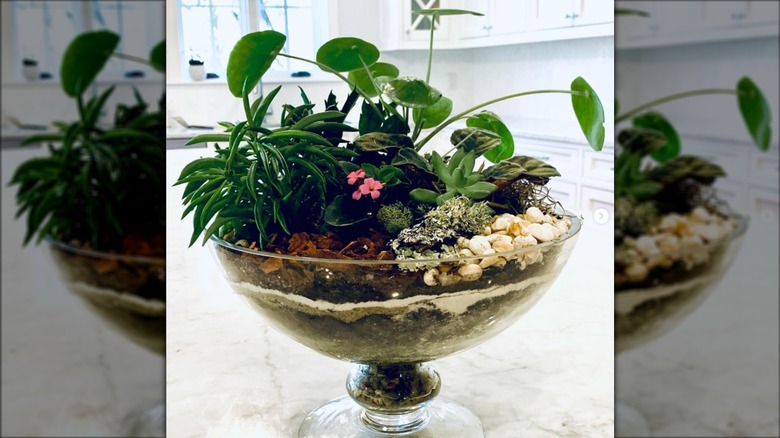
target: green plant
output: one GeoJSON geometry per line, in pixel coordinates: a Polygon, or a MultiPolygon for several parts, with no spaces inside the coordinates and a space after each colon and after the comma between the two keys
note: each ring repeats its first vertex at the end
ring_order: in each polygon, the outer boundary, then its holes
{"type": "MultiPolygon", "coordinates": [[[[604,112],[597,95],[583,78],[575,78],[569,90],[541,90],[516,93],[493,99],[451,117],[452,101],[431,86],[433,48],[431,43],[425,80],[401,75],[397,67],[379,61],[381,54],[374,45],[356,38],[334,38],[320,47],[314,61],[281,52],[287,37],[274,31],[254,32],[242,37],[230,53],[227,71],[228,89],[244,102],[245,120],[237,124],[221,122],[227,133],[196,136],[188,143],[227,142],[227,148],[216,148],[217,157],[199,159],[184,168],[176,184],[185,184],[183,200],[187,205],[183,217],[193,214],[192,245],[201,234],[204,242],[214,234],[257,243],[260,248],[280,234],[337,231],[350,236],[373,227],[384,227],[379,213],[385,207],[401,201],[418,221],[430,208],[419,203],[444,203],[460,194],[471,200],[488,199],[501,181],[491,180],[480,170],[473,169],[478,155],[498,164],[514,155],[514,139],[500,117],[487,111],[476,112],[496,102],[531,94],[562,93],[571,95],[573,111],[592,149],[600,150],[604,140],[604,112]],[[248,94],[279,55],[312,64],[344,81],[352,89],[340,108],[332,92],[320,113],[302,90],[303,106],[283,105],[281,126],[272,130],[262,126],[264,115],[278,92],[278,88],[251,103],[248,94]],[[468,127],[453,134],[454,155],[422,154],[423,147],[444,128],[462,119],[468,127]],[[345,118],[362,97],[357,129],[343,123],[345,118]],[[357,131],[358,137],[350,141],[344,138],[344,133],[357,131]]],[[[437,9],[417,12],[435,15],[479,14],[463,10],[437,9]]]]}
{"type": "MultiPolygon", "coordinates": [[[[676,100],[701,95],[723,94],[736,96],[739,109],[747,129],[755,145],[762,151],[768,150],[771,137],[771,112],[765,97],[750,78],[742,77],[734,89],[703,89],[678,93],[654,100],[617,116],[616,123],[630,120],[632,126],[619,132],[617,141],[622,148],[616,158],[615,173],[615,197],[627,196],[642,201],[673,193],[690,180],[694,180],[700,185],[711,185],[717,177],[725,176],[725,172],[718,166],[697,157],[680,156],[681,144],[679,135],[671,123],[660,113],[651,109],[659,105],[676,100]],[[648,157],[654,162],[653,166],[641,167],[648,157]]],[[[679,196],[680,204],[676,205],[665,202],[666,208],[673,210],[684,210],[689,203],[685,196],[679,196]]]]}
{"type": "Polygon", "coordinates": [[[126,235],[134,233],[147,237],[164,231],[164,137],[165,123],[163,110],[148,112],[148,105],[136,91],[134,104],[117,106],[113,123],[109,128],[99,125],[100,113],[114,90],[114,86],[86,100],[87,91],[111,55],[147,63],[160,71],[164,70],[164,41],[151,50],[149,60],[114,52],[121,38],[111,31],[101,30],[78,35],[69,45],[63,57],[60,74],[62,88],[66,95],[75,99],[80,119],[74,123],[54,122],[59,133],[35,135],[25,138],[23,144],[48,143],[49,156],[30,159],[17,168],[9,184],[19,186],[16,198],[19,206],[17,217],[27,214],[26,244],[36,235],[39,242],[46,234],[62,239],[75,239],[96,249],[119,250],[126,235]]]}

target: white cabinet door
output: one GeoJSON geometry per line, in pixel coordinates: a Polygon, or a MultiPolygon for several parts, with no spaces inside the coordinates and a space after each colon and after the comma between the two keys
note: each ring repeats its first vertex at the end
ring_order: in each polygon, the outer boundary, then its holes
{"type": "Polygon", "coordinates": [[[491,2],[490,21],[488,25],[490,36],[497,36],[515,34],[521,33],[527,31],[530,20],[531,10],[526,2],[515,0],[494,0],[491,2]]]}
{"type": "Polygon", "coordinates": [[[739,1],[717,2],[710,1],[706,2],[701,2],[703,11],[704,25],[705,29],[726,29],[755,26],[768,23],[777,22],[778,7],[776,2],[746,1],[739,1]]]}
{"type": "Polygon", "coordinates": [[[400,12],[397,8],[394,13],[400,13],[401,16],[398,43],[398,49],[426,48],[430,37],[431,25],[435,26],[434,41],[449,41],[451,27],[452,17],[438,17],[433,24],[430,16],[416,14],[415,11],[436,8],[448,8],[452,6],[448,0],[392,0],[388,3],[391,7],[400,5],[400,12]]]}
{"type": "Polygon", "coordinates": [[[571,0],[530,0],[534,3],[533,12],[530,23],[530,29],[539,30],[553,29],[573,26],[575,18],[575,4],[579,1],[571,0]]]}
{"type": "Polygon", "coordinates": [[[592,213],[599,208],[603,208],[609,212],[611,218],[614,214],[614,193],[609,190],[593,187],[583,185],[581,188],[581,209],[583,213],[592,213]]]}
{"type": "Polygon", "coordinates": [[[610,23],[614,22],[614,2],[610,0],[575,0],[575,12],[576,16],[574,25],[578,26],[599,24],[610,23]]]}
{"type": "Polygon", "coordinates": [[[490,3],[484,0],[461,0],[460,8],[470,11],[478,12],[484,14],[484,16],[464,15],[459,18],[460,23],[456,31],[458,39],[466,39],[486,37],[489,35],[489,25],[491,14],[490,3]]]}

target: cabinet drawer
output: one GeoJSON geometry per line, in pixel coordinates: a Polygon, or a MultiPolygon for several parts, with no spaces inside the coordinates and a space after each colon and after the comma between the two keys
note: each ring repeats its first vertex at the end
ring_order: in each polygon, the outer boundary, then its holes
{"type": "Polygon", "coordinates": [[[581,190],[581,208],[584,213],[591,213],[600,208],[605,208],[612,217],[614,213],[614,193],[611,191],[582,185],[581,190]]]}
{"type": "Polygon", "coordinates": [[[561,203],[566,210],[573,210],[577,209],[577,187],[575,183],[556,178],[552,178],[547,185],[550,189],[550,195],[561,203]]]}
{"type": "Polygon", "coordinates": [[[575,147],[570,148],[537,144],[526,144],[523,140],[516,138],[515,141],[516,154],[529,156],[546,162],[555,167],[564,178],[575,178],[579,177],[579,150],[575,147]]]}
{"type": "Polygon", "coordinates": [[[747,213],[754,215],[758,221],[770,223],[777,223],[780,212],[780,197],[777,191],[751,187],[748,191],[748,208],[747,213]]]}
{"type": "Polygon", "coordinates": [[[769,153],[764,153],[757,151],[753,151],[750,158],[749,172],[750,180],[766,184],[769,188],[773,188],[777,189],[778,179],[780,172],[780,162],[777,149],[771,149],[769,153]]]}
{"type": "Polygon", "coordinates": [[[740,182],[733,181],[726,179],[718,179],[714,185],[714,187],[717,191],[717,197],[724,201],[734,210],[738,212],[745,211],[746,207],[745,186],[740,182]]]}
{"type": "Polygon", "coordinates": [[[582,163],[582,177],[603,181],[614,181],[614,153],[610,150],[605,150],[601,152],[584,152],[582,163]]]}

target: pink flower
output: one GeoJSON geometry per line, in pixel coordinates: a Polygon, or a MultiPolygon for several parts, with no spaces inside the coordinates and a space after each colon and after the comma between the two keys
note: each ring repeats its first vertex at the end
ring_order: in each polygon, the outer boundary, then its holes
{"type": "Polygon", "coordinates": [[[357,182],[358,179],[365,178],[366,174],[363,170],[358,170],[352,172],[348,174],[347,179],[348,184],[353,185],[357,182]]]}
{"type": "Polygon", "coordinates": [[[380,191],[383,187],[382,183],[371,178],[366,178],[353,195],[353,199],[358,199],[362,195],[370,195],[372,199],[376,199],[380,196],[379,189],[380,191]]]}

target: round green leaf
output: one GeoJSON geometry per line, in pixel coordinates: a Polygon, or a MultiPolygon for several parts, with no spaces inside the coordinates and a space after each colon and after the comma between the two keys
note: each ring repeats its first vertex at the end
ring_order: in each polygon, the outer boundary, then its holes
{"type": "Polygon", "coordinates": [[[72,97],[80,96],[88,87],[102,69],[118,45],[120,38],[116,33],[106,30],[99,30],[79,34],[68,46],[63,56],[60,72],[61,85],[66,94],[72,97]]]}
{"type": "Polygon", "coordinates": [[[765,98],[760,90],[752,80],[748,77],[744,77],[739,80],[737,87],[738,93],[737,95],[740,112],[748,130],[755,144],[763,151],[768,151],[771,139],[771,110],[765,98]]]}
{"type": "Polygon", "coordinates": [[[578,77],[573,80],[570,90],[584,94],[572,94],[572,105],[576,116],[582,130],[589,144],[594,150],[599,151],[603,148],[605,133],[605,129],[604,125],[605,119],[603,107],[598,96],[588,83],[582,77],[578,77]]]}
{"type": "Polygon", "coordinates": [[[681,149],[679,136],[673,127],[664,116],[656,112],[648,112],[633,119],[632,124],[636,127],[651,129],[660,133],[665,137],[666,141],[664,145],[652,151],[651,155],[656,161],[663,162],[667,161],[679,155],[681,149]]]}
{"type": "Polygon", "coordinates": [[[395,79],[387,83],[383,90],[384,94],[399,105],[411,108],[424,108],[435,104],[442,97],[439,91],[429,86],[425,81],[409,76],[395,79]]]}
{"type": "Polygon", "coordinates": [[[485,153],[484,157],[491,162],[496,163],[508,158],[514,154],[514,139],[510,131],[499,117],[493,113],[488,111],[484,111],[476,115],[469,117],[466,122],[467,127],[480,128],[496,133],[501,139],[500,143],[485,153]]]}
{"type": "Polygon", "coordinates": [[[451,113],[453,108],[453,104],[452,100],[443,96],[437,102],[430,106],[420,109],[414,109],[413,116],[415,123],[418,124],[422,123],[422,129],[432,128],[438,125],[448,118],[451,113]]]}
{"type": "MultiPolygon", "coordinates": [[[[398,68],[391,64],[379,62],[368,67],[371,73],[380,88],[387,82],[398,77],[399,73],[398,68]],[[379,83],[378,78],[383,78],[383,83],[379,83]]],[[[377,91],[368,74],[364,68],[349,72],[348,79],[360,89],[369,97],[374,97],[378,95],[377,91]]]]}
{"type": "Polygon", "coordinates": [[[155,70],[162,72],[164,72],[166,63],[166,47],[164,39],[154,47],[151,51],[149,56],[150,62],[155,70]]]}
{"type": "Polygon", "coordinates": [[[242,37],[233,48],[228,59],[227,72],[227,81],[230,92],[237,97],[242,97],[245,81],[247,90],[254,88],[262,76],[271,66],[274,60],[285,44],[287,36],[275,31],[270,30],[250,33],[242,37]]]}
{"type": "Polygon", "coordinates": [[[457,9],[430,8],[431,9],[422,9],[413,11],[413,13],[420,15],[426,15],[431,16],[435,15],[439,16],[454,15],[466,15],[468,14],[478,16],[484,16],[484,14],[479,12],[457,9]]]}
{"type": "Polygon", "coordinates": [[[317,52],[316,61],[338,72],[347,72],[363,68],[363,63],[369,66],[377,62],[380,56],[378,48],[372,44],[358,38],[346,37],[332,39],[322,45],[317,52]]]}

